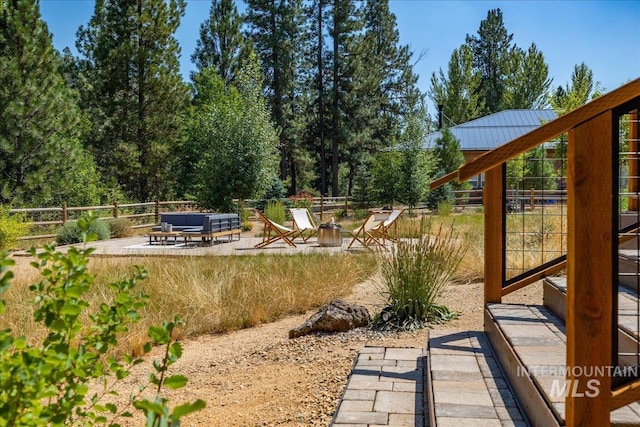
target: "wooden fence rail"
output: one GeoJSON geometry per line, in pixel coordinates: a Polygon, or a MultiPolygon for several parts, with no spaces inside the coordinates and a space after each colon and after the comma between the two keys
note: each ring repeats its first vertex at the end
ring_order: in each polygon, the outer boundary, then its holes
{"type": "MultiPolygon", "coordinates": [[[[197,211],[197,204],[193,201],[156,201],[152,202],[121,204],[115,203],[110,205],[71,207],[64,205],[60,207],[32,208],[23,208],[11,209],[8,213],[22,215],[26,223],[30,224],[31,234],[23,236],[17,240],[31,240],[55,238],[56,234],[54,228],[62,225],[68,221],[80,218],[83,213],[91,211],[104,220],[113,220],[117,218],[126,218],[132,222],[131,228],[142,228],[154,226],[160,223],[160,216],[161,212],[180,211],[197,211]]],[[[315,197],[310,199],[311,208],[320,215],[322,221],[327,210],[343,209],[349,211],[349,197],[315,197]]],[[[243,206],[250,207],[255,206],[257,200],[243,200],[243,206]]],[[[236,199],[236,205],[240,205],[236,199]]]]}

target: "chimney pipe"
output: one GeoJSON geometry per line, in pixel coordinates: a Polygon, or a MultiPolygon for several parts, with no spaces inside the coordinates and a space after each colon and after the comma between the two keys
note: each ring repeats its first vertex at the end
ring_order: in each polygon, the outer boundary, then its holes
{"type": "Polygon", "coordinates": [[[443,123],[443,106],[442,104],[438,104],[438,130],[441,130],[443,123]]]}

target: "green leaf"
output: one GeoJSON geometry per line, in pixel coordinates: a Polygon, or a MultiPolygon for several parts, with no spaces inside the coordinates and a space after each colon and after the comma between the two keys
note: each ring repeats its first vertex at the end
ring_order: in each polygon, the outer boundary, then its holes
{"type": "Polygon", "coordinates": [[[157,344],[164,344],[169,342],[170,336],[167,330],[161,327],[151,326],[148,330],[148,334],[151,339],[157,344]]]}
{"type": "Polygon", "coordinates": [[[75,316],[79,315],[82,311],[82,308],[77,305],[73,304],[68,304],[68,303],[63,305],[60,312],[63,315],[68,315],[75,316]]]}
{"type": "Polygon", "coordinates": [[[186,403],[175,407],[172,413],[172,418],[175,420],[179,419],[184,416],[191,413],[201,410],[206,407],[206,402],[199,399],[191,403],[186,403]]]}
{"type": "Polygon", "coordinates": [[[164,385],[169,388],[174,389],[178,389],[183,387],[187,384],[188,380],[185,376],[181,375],[174,375],[167,377],[164,381],[164,385]]]}

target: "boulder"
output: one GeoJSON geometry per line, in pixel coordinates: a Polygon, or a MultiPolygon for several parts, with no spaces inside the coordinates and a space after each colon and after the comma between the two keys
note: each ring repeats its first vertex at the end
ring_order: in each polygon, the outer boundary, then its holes
{"type": "Polygon", "coordinates": [[[327,305],[320,308],[318,312],[313,315],[302,325],[289,331],[289,338],[295,338],[315,332],[344,332],[355,328],[369,325],[371,318],[368,311],[365,307],[345,302],[341,300],[333,300],[327,305]]]}

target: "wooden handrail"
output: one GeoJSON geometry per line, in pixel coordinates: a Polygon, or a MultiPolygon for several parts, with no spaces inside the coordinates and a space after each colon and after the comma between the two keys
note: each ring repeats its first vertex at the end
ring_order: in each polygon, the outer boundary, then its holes
{"type": "Polygon", "coordinates": [[[457,177],[459,182],[463,182],[543,143],[552,139],[589,120],[605,111],[615,108],[640,96],[640,78],[632,81],[623,86],[596,99],[536,129],[486,153],[471,161],[461,166],[457,172],[453,172],[435,181],[430,185],[432,189],[452,181],[457,177]]]}
{"type": "Polygon", "coordinates": [[[616,389],[611,392],[611,411],[618,409],[636,401],[640,399],[640,378],[631,383],[623,386],[616,389]]]}

